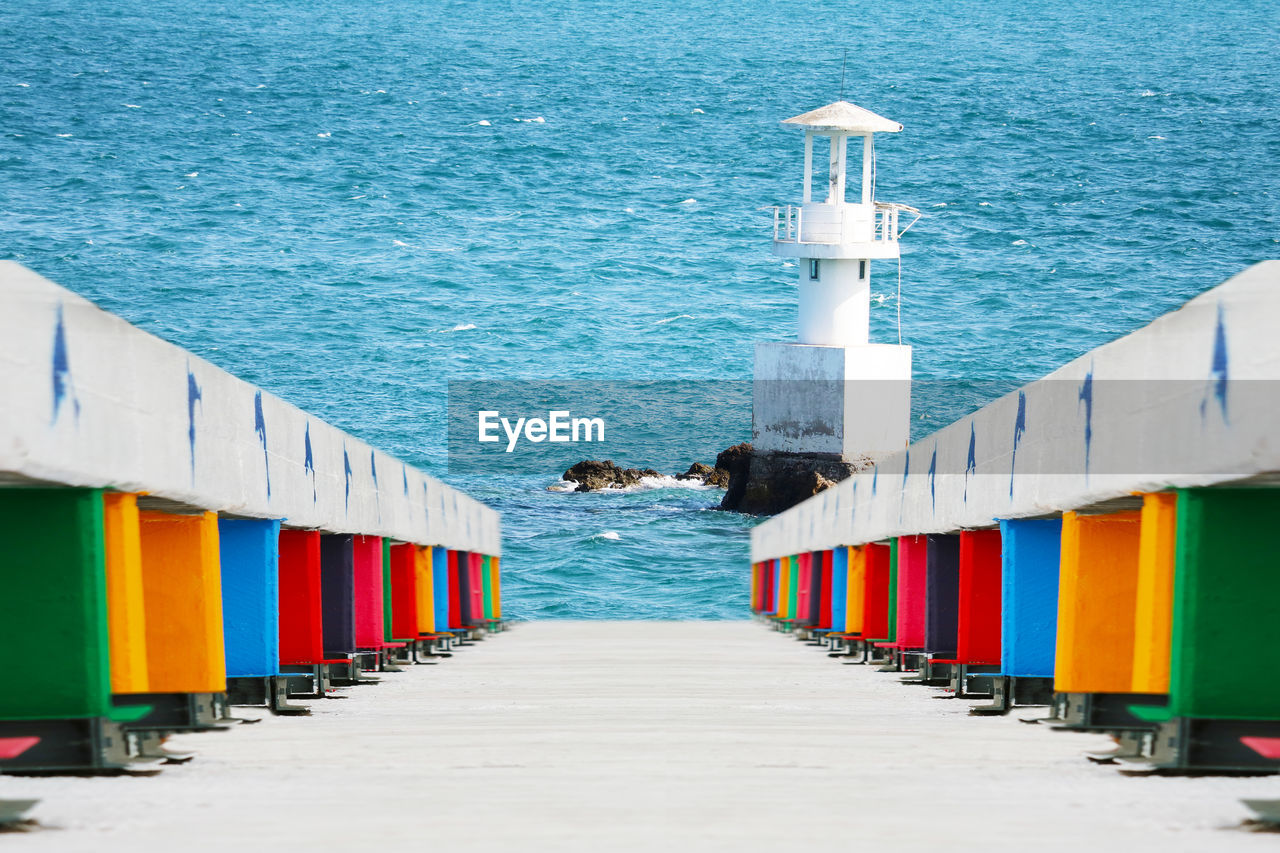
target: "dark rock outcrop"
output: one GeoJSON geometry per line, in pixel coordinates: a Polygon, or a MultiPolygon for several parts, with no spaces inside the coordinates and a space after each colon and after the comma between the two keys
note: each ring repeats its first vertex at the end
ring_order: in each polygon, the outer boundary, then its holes
{"type": "Polygon", "coordinates": [[[724,469],[707,465],[703,463],[693,463],[685,473],[676,475],[677,480],[698,480],[707,485],[727,488],[729,480],[729,472],[724,469]]]}
{"type": "MultiPolygon", "coordinates": [[[[821,455],[755,451],[750,444],[742,444],[725,451],[720,457],[733,454],[732,459],[726,458],[724,466],[731,472],[731,479],[720,508],[756,515],[772,515],[782,512],[845,479],[867,465],[821,455]]],[[[722,467],[722,460],[717,458],[717,467],[722,467]]]]}
{"type": "MultiPolygon", "coordinates": [[[[700,462],[692,464],[685,473],[674,475],[678,480],[694,480],[726,489],[719,508],[754,515],[772,515],[780,513],[825,490],[871,464],[870,459],[852,462],[826,455],[756,451],[751,443],[740,443],[718,453],[714,467],[700,462]]],[[[565,470],[562,479],[576,483],[574,491],[587,492],[638,485],[643,478],[663,476],[654,469],[622,468],[610,460],[584,460],[565,470]]]]}
{"type": "MultiPolygon", "coordinates": [[[[613,488],[623,488],[636,485],[644,478],[661,477],[661,473],[653,469],[622,468],[610,460],[585,460],[572,466],[563,473],[562,479],[576,483],[575,492],[587,492],[613,488]]],[[[701,463],[693,463],[685,473],[674,475],[677,480],[691,480],[722,488],[728,488],[732,472],[718,465],[714,467],[701,463]]]]}
{"type": "Polygon", "coordinates": [[[753,451],[752,444],[744,442],[722,451],[717,455],[716,468],[728,472],[727,491],[720,508],[736,510],[741,505],[749,477],[749,468],[753,451]]]}
{"type": "Polygon", "coordinates": [[[587,492],[610,488],[620,488],[637,485],[643,477],[660,477],[660,473],[652,469],[621,468],[610,460],[584,460],[567,469],[562,476],[564,480],[578,483],[574,491],[587,492]]]}

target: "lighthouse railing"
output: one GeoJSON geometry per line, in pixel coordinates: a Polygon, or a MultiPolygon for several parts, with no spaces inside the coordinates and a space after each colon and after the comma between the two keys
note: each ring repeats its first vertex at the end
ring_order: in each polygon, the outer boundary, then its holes
{"type": "Polygon", "coordinates": [[[774,242],[803,242],[800,238],[800,227],[802,216],[802,209],[789,205],[784,208],[780,206],[773,206],[774,220],[774,242]]]}
{"type": "MultiPolygon", "coordinates": [[[[831,217],[820,217],[821,225],[810,226],[812,231],[816,228],[822,233],[810,235],[819,239],[805,239],[803,207],[794,205],[774,206],[773,236],[774,242],[803,244],[831,244],[863,242],[868,226],[867,218],[858,205],[843,205],[833,212],[831,217]]],[[[899,212],[906,208],[902,205],[877,202],[871,214],[870,231],[870,240],[876,242],[897,241],[899,234],[899,212]]]]}

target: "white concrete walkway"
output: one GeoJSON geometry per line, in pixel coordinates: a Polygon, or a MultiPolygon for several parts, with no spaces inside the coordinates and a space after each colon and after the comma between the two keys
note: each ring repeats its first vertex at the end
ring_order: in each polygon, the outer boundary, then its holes
{"type": "Polygon", "coordinates": [[[312,718],[272,718],[225,733],[182,737],[174,746],[198,749],[198,759],[151,778],[47,779],[0,777],[0,798],[40,797],[37,832],[0,835],[0,851],[353,851],[826,850],[1161,851],[1276,850],[1277,837],[1233,830],[1246,815],[1240,797],[1280,797],[1277,779],[1129,778],[1080,758],[1081,751],[1105,747],[1104,738],[1056,733],[1009,718],[969,718],[963,701],[933,699],[928,689],[898,685],[895,676],[839,663],[754,623],[538,622],[485,642],[438,666],[424,666],[316,705],[312,718]]]}

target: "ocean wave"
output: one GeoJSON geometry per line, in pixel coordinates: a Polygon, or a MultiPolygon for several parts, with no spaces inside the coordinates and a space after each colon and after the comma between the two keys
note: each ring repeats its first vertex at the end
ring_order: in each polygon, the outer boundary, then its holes
{"type": "MultiPolygon", "coordinates": [[[[593,494],[631,494],[661,490],[710,491],[720,487],[708,485],[697,479],[680,479],[671,475],[660,475],[656,477],[642,477],[638,484],[627,486],[613,486],[591,492],[593,494]]],[[[559,492],[574,492],[579,484],[574,481],[563,479],[546,487],[546,491],[559,492]]]]}
{"type": "Polygon", "coordinates": [[[681,489],[697,491],[708,491],[718,488],[714,486],[709,486],[699,480],[683,480],[670,475],[661,475],[657,477],[643,477],[638,484],[625,487],[611,488],[605,491],[613,492],[630,493],[668,489],[681,489]]]}
{"type": "Polygon", "coordinates": [[[639,485],[631,488],[636,489],[683,489],[697,491],[707,491],[718,490],[718,487],[709,485],[699,480],[693,479],[679,479],[675,476],[664,475],[657,477],[643,477],[639,485]]]}

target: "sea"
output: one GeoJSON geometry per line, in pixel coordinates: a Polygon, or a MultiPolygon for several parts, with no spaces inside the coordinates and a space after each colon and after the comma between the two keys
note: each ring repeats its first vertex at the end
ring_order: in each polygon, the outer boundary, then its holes
{"type": "MultiPolygon", "coordinates": [[[[719,511],[720,490],[662,477],[622,492],[565,492],[557,462],[498,472],[449,463],[447,412],[451,381],[726,382],[750,380],[754,341],[795,340],[797,269],[770,253],[773,206],[800,200],[802,136],[779,121],[843,97],[905,125],[877,139],[877,198],[916,206],[924,215],[902,239],[902,264],[873,263],[872,340],[912,344],[916,377],[979,391],[916,403],[916,435],[983,402],[981,389],[1031,380],[1086,351],[1141,326],[1254,262],[1280,255],[1280,8],[1271,0],[1149,3],[1132,0],[868,2],[741,0],[253,0],[7,0],[0,12],[0,257],[16,260],[108,309],[475,495],[504,513],[504,612],[514,618],[746,618],[749,517],[719,511]]],[[[708,427],[696,449],[673,438],[664,474],[749,437],[750,414],[708,427]]],[[[590,393],[571,405],[589,413],[590,393]]]]}

